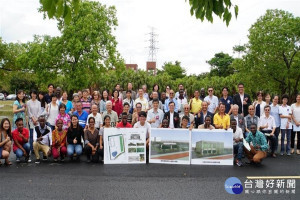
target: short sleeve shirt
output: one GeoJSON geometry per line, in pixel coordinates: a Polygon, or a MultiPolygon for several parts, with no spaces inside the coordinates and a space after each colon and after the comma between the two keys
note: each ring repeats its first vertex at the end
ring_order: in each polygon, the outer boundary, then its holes
{"type": "Polygon", "coordinates": [[[218,114],[220,113],[218,113],[214,115],[214,120],[213,118],[214,124],[219,126],[222,125],[223,127],[223,129],[230,126],[230,116],[227,114],[226,114],[222,117],[218,114]]]}
{"type": "MultiPolygon", "coordinates": [[[[16,130],[12,131],[12,138],[14,142],[13,145],[13,149],[14,153],[19,147],[16,145],[15,141],[19,141],[17,142],[22,146],[26,143],[22,140],[24,139],[19,136],[19,132],[18,129],[14,129],[16,130]]],[[[29,137],[29,130],[25,128],[23,128],[23,130],[21,134],[26,138],[28,139],[29,137]]]]}
{"type": "MultiPolygon", "coordinates": [[[[287,105],[285,106],[281,105],[280,107],[279,105],[279,115],[291,115],[292,113],[291,107],[287,105]]],[[[288,118],[281,118],[281,129],[286,129],[286,126],[288,122],[288,118]]],[[[289,125],[288,129],[292,129],[292,123],[289,123],[289,125]]]]}
{"type": "Polygon", "coordinates": [[[211,96],[206,96],[204,100],[204,101],[209,102],[210,102],[209,106],[208,107],[208,111],[212,113],[214,113],[215,110],[218,105],[218,98],[215,96],[209,97],[211,96]]]}

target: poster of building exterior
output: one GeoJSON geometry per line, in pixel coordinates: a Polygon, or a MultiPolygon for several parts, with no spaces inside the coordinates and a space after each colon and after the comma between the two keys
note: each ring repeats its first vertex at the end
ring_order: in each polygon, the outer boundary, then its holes
{"type": "Polygon", "coordinates": [[[153,163],[174,164],[190,164],[190,131],[183,129],[155,129],[151,129],[150,143],[149,148],[150,156],[149,163],[153,163]]]}
{"type": "Polygon", "coordinates": [[[201,130],[192,130],[191,135],[191,164],[208,165],[233,165],[233,134],[232,130],[211,130],[203,129],[201,130]]]}
{"type": "Polygon", "coordinates": [[[146,163],[146,129],[140,128],[139,129],[133,128],[108,128],[104,130],[104,134],[103,138],[104,142],[104,164],[137,164],[146,163]]]}

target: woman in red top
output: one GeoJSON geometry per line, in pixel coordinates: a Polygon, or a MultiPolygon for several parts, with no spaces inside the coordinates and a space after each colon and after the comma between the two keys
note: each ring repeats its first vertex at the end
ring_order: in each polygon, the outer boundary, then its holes
{"type": "Polygon", "coordinates": [[[113,109],[116,113],[117,111],[117,115],[118,117],[121,113],[122,115],[123,107],[122,99],[119,98],[119,92],[116,90],[114,90],[113,93],[113,97],[111,101],[112,101],[112,111],[113,109]]]}
{"type": "Polygon", "coordinates": [[[52,133],[52,153],[54,161],[57,162],[57,160],[60,156],[60,158],[63,163],[65,157],[67,153],[66,143],[66,139],[67,131],[63,129],[63,121],[62,119],[58,119],[56,122],[56,127],[57,127],[52,133]]]}
{"type": "Polygon", "coordinates": [[[16,155],[16,162],[20,162],[20,158],[24,156],[25,158],[25,162],[31,162],[29,155],[30,151],[29,136],[29,130],[25,128],[23,128],[23,118],[20,118],[16,119],[15,123],[17,127],[12,133],[12,137],[14,142],[13,145],[13,151],[16,155]]]}

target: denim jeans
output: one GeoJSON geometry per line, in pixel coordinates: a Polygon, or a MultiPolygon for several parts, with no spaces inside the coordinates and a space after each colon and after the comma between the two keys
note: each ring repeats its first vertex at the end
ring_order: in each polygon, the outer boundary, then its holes
{"type": "Polygon", "coordinates": [[[78,156],[82,154],[82,145],[80,144],[69,144],[67,147],[67,152],[68,156],[72,156],[75,152],[77,155],[78,156]]]}
{"type": "Polygon", "coordinates": [[[30,134],[29,142],[30,146],[30,151],[33,152],[33,137],[34,127],[31,127],[28,123],[30,134]]]}
{"type": "Polygon", "coordinates": [[[293,130],[289,129],[281,129],[281,153],[284,153],[285,152],[284,149],[284,144],[285,134],[287,139],[286,148],[286,152],[288,153],[290,153],[290,149],[291,137],[291,131],[293,130]]]}
{"type": "MultiPolygon", "coordinates": [[[[23,152],[19,147],[14,153],[15,153],[17,158],[19,158],[23,157],[24,153],[23,152]]],[[[27,143],[23,145],[23,147],[28,155],[29,155],[30,149],[30,145],[31,144],[27,143]]]]}
{"type": "Polygon", "coordinates": [[[280,125],[279,127],[276,127],[274,134],[275,138],[276,138],[275,142],[275,146],[274,149],[275,147],[275,152],[279,151],[278,150],[278,144],[279,138],[278,140],[280,131],[280,125]]]}
{"type": "Polygon", "coordinates": [[[235,154],[237,155],[237,159],[241,161],[243,152],[243,143],[241,142],[238,143],[233,145],[234,153],[235,154]]]}

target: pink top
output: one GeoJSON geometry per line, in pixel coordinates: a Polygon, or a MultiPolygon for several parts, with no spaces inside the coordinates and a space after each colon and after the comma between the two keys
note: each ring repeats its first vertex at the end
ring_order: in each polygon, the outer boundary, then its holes
{"type": "Polygon", "coordinates": [[[63,120],[63,130],[67,130],[69,126],[68,125],[69,121],[70,123],[70,116],[67,114],[66,114],[63,116],[59,113],[55,121],[55,123],[56,125],[56,121],[59,119],[63,120]]]}

